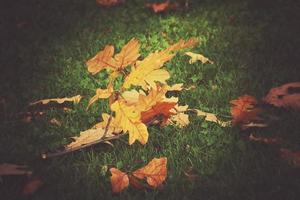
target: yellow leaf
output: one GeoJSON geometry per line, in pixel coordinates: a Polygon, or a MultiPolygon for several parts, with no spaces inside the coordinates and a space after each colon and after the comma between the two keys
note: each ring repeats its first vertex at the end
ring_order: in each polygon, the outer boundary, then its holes
{"type": "Polygon", "coordinates": [[[161,157],[163,158],[155,158],[148,163],[148,165],[137,170],[132,173],[133,175],[134,176],[140,179],[142,179],[146,178],[149,185],[155,188],[159,187],[165,180],[167,176],[167,158],[165,157],[161,157]]]}
{"type": "Polygon", "coordinates": [[[131,105],[135,104],[139,101],[139,97],[140,93],[138,91],[134,90],[129,90],[131,91],[126,91],[122,93],[122,97],[125,99],[126,103],[126,104],[131,105]]]}
{"type": "Polygon", "coordinates": [[[140,56],[139,51],[140,45],[138,40],[134,38],[133,38],[123,47],[120,53],[115,55],[114,60],[115,60],[115,64],[114,64],[117,69],[125,68],[125,67],[134,63],[135,63],[139,56],[140,56]]]}
{"type": "Polygon", "coordinates": [[[119,193],[125,189],[129,186],[129,179],[127,174],[115,168],[111,168],[110,170],[111,174],[112,174],[111,179],[112,192],[115,193],[119,193]]]}
{"type": "Polygon", "coordinates": [[[107,89],[102,89],[100,88],[96,90],[96,95],[93,96],[90,100],[88,104],[87,109],[96,101],[99,99],[105,99],[109,98],[112,94],[113,92],[113,88],[111,84],[110,83],[107,89]]]}
{"type": "MultiPolygon", "coordinates": [[[[93,128],[85,131],[82,131],[80,134],[80,136],[73,137],[74,141],[69,144],[65,146],[65,150],[67,150],[82,146],[82,145],[90,143],[101,139],[104,137],[105,129],[103,128],[93,128]]],[[[112,133],[112,132],[109,128],[106,134],[106,137],[110,137],[114,136],[112,133]]]]}
{"type": "Polygon", "coordinates": [[[142,94],[139,95],[138,104],[137,106],[138,110],[142,111],[146,111],[148,110],[158,102],[160,102],[164,100],[166,98],[165,95],[167,91],[165,88],[166,87],[160,87],[156,86],[156,89],[151,88],[148,95],[142,94]]]}
{"type": "Polygon", "coordinates": [[[172,111],[177,113],[177,114],[172,116],[171,119],[175,124],[176,125],[180,127],[181,128],[186,126],[190,123],[189,118],[190,117],[186,114],[182,112],[184,112],[188,110],[188,105],[182,106],[180,106],[176,105],[174,109],[170,110],[172,111]]]}
{"type": "Polygon", "coordinates": [[[185,88],[183,88],[183,83],[178,83],[180,84],[175,84],[171,86],[168,85],[167,88],[168,91],[181,91],[185,88]]]}
{"type": "Polygon", "coordinates": [[[33,102],[29,104],[30,106],[38,104],[47,104],[51,102],[55,102],[61,104],[65,102],[70,102],[79,103],[82,97],[81,95],[78,95],[76,96],[71,97],[59,98],[45,99],[33,102]]]}
{"type": "MultiPolygon", "coordinates": [[[[116,134],[121,133],[122,129],[116,121],[114,117],[111,117],[110,124],[109,122],[109,127],[108,127],[112,132],[116,134]]],[[[106,113],[103,113],[102,116],[103,121],[99,123],[95,124],[93,128],[101,128],[105,129],[109,121],[110,115],[106,113]]]]}
{"type": "Polygon", "coordinates": [[[146,89],[148,84],[152,87],[155,87],[155,81],[163,83],[169,78],[169,74],[168,72],[164,70],[160,70],[164,63],[172,59],[174,55],[169,52],[171,51],[168,51],[164,50],[164,51],[152,53],[148,55],[145,59],[137,63],[135,67],[132,67],[132,71],[131,72],[126,78],[124,82],[123,87],[127,89],[132,85],[138,86],[142,86],[145,90],[146,89]]]}
{"type": "Polygon", "coordinates": [[[196,109],[191,109],[195,111],[196,111],[198,117],[199,116],[205,117],[205,120],[208,121],[216,123],[223,127],[229,126],[231,124],[230,120],[229,122],[225,122],[218,119],[215,114],[204,112],[200,110],[196,109]]]}
{"type": "Polygon", "coordinates": [[[213,64],[213,61],[212,61],[206,57],[200,54],[198,54],[191,52],[186,52],[185,54],[191,57],[189,61],[190,64],[194,63],[199,60],[200,61],[204,64],[206,63],[213,64]]]}
{"type": "Polygon", "coordinates": [[[94,75],[95,74],[106,68],[114,69],[113,63],[113,59],[112,57],[114,53],[114,47],[110,45],[106,45],[108,46],[105,46],[104,50],[103,50],[98,53],[91,59],[87,61],[88,71],[94,75]]]}
{"type": "Polygon", "coordinates": [[[129,143],[130,145],[134,143],[136,139],[137,140],[141,142],[141,144],[146,144],[148,140],[148,133],[146,125],[144,124],[140,121],[141,113],[141,112],[137,110],[135,106],[131,106],[127,105],[124,101],[119,99],[119,100],[115,101],[111,106],[111,110],[115,112],[116,114],[115,120],[119,125],[122,129],[124,133],[128,131],[129,133],[129,143]]]}

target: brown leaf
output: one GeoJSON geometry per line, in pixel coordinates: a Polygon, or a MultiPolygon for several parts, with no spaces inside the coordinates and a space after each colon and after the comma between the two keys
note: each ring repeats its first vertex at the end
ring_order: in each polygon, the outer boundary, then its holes
{"type": "Polygon", "coordinates": [[[162,3],[158,3],[146,4],[147,7],[151,9],[156,13],[166,11],[170,6],[171,5],[169,0],[166,1],[162,3]]]}
{"type": "Polygon", "coordinates": [[[82,97],[81,95],[79,95],[71,97],[59,98],[45,99],[33,102],[28,105],[32,106],[38,104],[43,104],[43,105],[47,104],[51,102],[55,102],[56,103],[61,104],[65,102],[72,102],[76,104],[77,103],[79,103],[82,97]]]}
{"type": "Polygon", "coordinates": [[[42,180],[38,178],[34,178],[34,179],[29,180],[25,185],[23,188],[22,193],[24,195],[31,195],[35,193],[43,184],[43,181],[42,180]]]}
{"type": "Polygon", "coordinates": [[[256,108],[257,103],[258,103],[256,99],[253,97],[248,95],[244,95],[235,100],[230,101],[231,105],[232,103],[231,109],[232,121],[234,125],[239,124],[244,124],[249,123],[254,120],[258,119],[258,116],[257,116],[260,111],[260,109],[256,108]]]}
{"type": "Polygon", "coordinates": [[[300,82],[295,82],[291,83],[288,83],[281,86],[280,87],[272,88],[264,99],[264,103],[265,102],[274,106],[279,107],[290,108],[297,111],[300,111],[300,82]]]}
{"type": "Polygon", "coordinates": [[[115,168],[111,168],[110,170],[111,174],[112,174],[111,179],[112,192],[115,193],[119,193],[121,192],[129,186],[129,179],[127,174],[115,168]]]}
{"type": "Polygon", "coordinates": [[[175,102],[158,102],[148,110],[141,113],[141,121],[144,123],[148,123],[156,117],[162,117],[162,122],[165,123],[171,116],[176,114],[176,113],[169,111],[173,108],[174,108],[177,103],[175,102]]]}
{"type": "Polygon", "coordinates": [[[148,184],[153,187],[156,188],[162,185],[162,184],[165,180],[167,176],[167,158],[165,157],[161,157],[163,158],[155,158],[148,163],[148,165],[137,170],[132,173],[136,178],[142,179],[146,178],[148,184]]]}
{"type": "Polygon", "coordinates": [[[27,167],[23,165],[20,165],[5,163],[1,164],[0,165],[0,176],[7,175],[31,175],[32,173],[32,172],[25,168],[27,168],[27,167]]]}

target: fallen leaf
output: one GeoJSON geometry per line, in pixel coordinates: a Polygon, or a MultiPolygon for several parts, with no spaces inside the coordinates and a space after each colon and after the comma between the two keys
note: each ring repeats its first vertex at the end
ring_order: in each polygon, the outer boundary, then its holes
{"type": "Polygon", "coordinates": [[[163,158],[155,158],[149,162],[146,166],[139,169],[133,172],[132,175],[136,177],[137,178],[142,179],[146,178],[148,184],[153,187],[156,188],[162,185],[162,184],[165,180],[167,176],[167,158],[165,157],[161,157],[163,158]]]}
{"type": "Polygon", "coordinates": [[[166,89],[169,91],[181,91],[185,88],[183,88],[183,83],[178,83],[180,84],[175,84],[171,86],[168,85],[166,89]]]}
{"type": "Polygon", "coordinates": [[[132,175],[130,175],[132,174],[128,175],[129,179],[130,186],[131,185],[135,188],[140,190],[146,188],[146,186],[142,184],[139,180],[132,175]]]}
{"type": "Polygon", "coordinates": [[[105,129],[108,123],[109,123],[109,127],[108,128],[115,134],[121,133],[122,129],[115,119],[115,118],[111,116],[110,123],[109,121],[110,115],[106,113],[103,113],[102,116],[103,121],[96,124],[93,128],[101,128],[105,129]]]}
{"type": "Polygon", "coordinates": [[[180,127],[181,128],[185,127],[186,126],[190,123],[189,118],[189,116],[187,114],[183,113],[177,113],[177,114],[172,116],[171,119],[171,121],[175,123],[175,125],[180,127]]]}
{"type": "Polygon", "coordinates": [[[116,101],[111,105],[111,110],[115,112],[115,120],[126,134],[127,130],[129,133],[129,143],[130,145],[134,143],[136,139],[137,140],[142,144],[146,144],[148,140],[148,133],[146,125],[140,121],[141,114],[139,110],[137,110],[135,106],[128,105],[124,102],[125,101],[120,99],[116,101]]]}
{"type": "Polygon", "coordinates": [[[29,104],[31,106],[38,104],[43,104],[43,105],[47,104],[51,102],[55,102],[59,104],[61,104],[65,102],[72,102],[76,104],[77,103],[79,103],[82,97],[81,95],[79,95],[71,97],[59,98],[45,99],[36,101],[29,104]]]}
{"type": "Polygon", "coordinates": [[[200,61],[204,64],[207,63],[211,64],[215,63],[203,55],[202,54],[198,54],[191,52],[186,52],[185,54],[191,57],[189,61],[190,64],[192,64],[198,61],[200,61]]]}
{"type": "Polygon", "coordinates": [[[300,111],[300,82],[294,82],[292,83],[288,83],[283,85],[279,87],[273,88],[271,89],[264,99],[264,103],[265,102],[274,106],[279,107],[289,108],[298,111],[300,111]]]}
{"type": "Polygon", "coordinates": [[[112,192],[115,193],[119,193],[121,192],[129,186],[129,179],[127,174],[115,168],[111,168],[110,170],[111,174],[112,174],[111,179],[112,192]]]}
{"type": "Polygon", "coordinates": [[[87,109],[96,101],[99,99],[106,99],[110,97],[113,93],[113,87],[110,83],[107,89],[102,89],[100,88],[96,90],[96,95],[91,98],[88,104],[87,109]]]}
{"type": "Polygon", "coordinates": [[[168,0],[162,3],[158,3],[146,4],[147,7],[151,9],[156,13],[166,11],[170,6],[170,1],[168,0]]]}
{"type": "Polygon", "coordinates": [[[216,123],[223,127],[226,127],[230,125],[232,123],[230,122],[225,122],[221,120],[219,120],[215,114],[206,112],[196,109],[188,109],[195,112],[196,112],[197,116],[205,117],[206,122],[207,121],[216,123]]]}
{"type": "Polygon", "coordinates": [[[177,103],[178,102],[158,102],[148,110],[141,113],[141,121],[144,123],[148,123],[152,120],[155,119],[156,116],[162,117],[162,122],[165,123],[171,116],[177,114],[173,112],[171,112],[172,107],[173,109],[177,103]]]}
{"type": "Polygon", "coordinates": [[[37,178],[32,178],[34,179],[29,180],[25,185],[22,190],[22,194],[25,195],[31,195],[35,193],[43,184],[43,181],[41,179],[37,178]]]}
{"type": "Polygon", "coordinates": [[[280,157],[284,160],[288,161],[292,166],[296,167],[300,167],[300,151],[293,152],[287,149],[283,148],[281,148],[280,151],[280,157]]]}
{"type": "MultiPolygon", "coordinates": [[[[80,136],[73,137],[74,141],[69,144],[65,146],[65,150],[67,150],[79,147],[86,144],[94,142],[103,138],[104,137],[105,129],[103,128],[93,128],[91,129],[90,129],[80,132],[80,136]]],[[[112,132],[109,128],[106,134],[106,137],[110,137],[114,136],[112,133],[112,132]]]]}
{"type": "Polygon", "coordinates": [[[248,95],[244,95],[235,100],[230,101],[231,105],[232,103],[231,109],[232,121],[234,125],[239,124],[246,124],[256,119],[258,119],[258,116],[257,116],[260,111],[260,109],[256,108],[257,103],[258,103],[256,99],[253,97],[248,95]]]}
{"type": "Polygon", "coordinates": [[[0,164],[0,176],[7,175],[30,175],[33,173],[27,169],[26,170],[27,166],[21,165],[12,164],[6,163],[2,163],[4,164],[0,164]]]}

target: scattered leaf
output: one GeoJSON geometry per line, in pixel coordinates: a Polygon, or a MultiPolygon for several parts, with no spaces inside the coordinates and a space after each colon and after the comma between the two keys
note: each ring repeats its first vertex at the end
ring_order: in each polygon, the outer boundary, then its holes
{"type": "Polygon", "coordinates": [[[209,59],[201,54],[197,54],[192,52],[186,52],[185,54],[191,57],[189,61],[190,64],[192,64],[198,61],[200,61],[204,64],[206,63],[213,64],[214,62],[209,59]]]}
{"type": "Polygon", "coordinates": [[[248,95],[244,95],[235,100],[230,101],[231,105],[232,103],[231,110],[232,120],[233,124],[245,124],[250,122],[256,119],[258,119],[258,116],[257,116],[260,111],[260,109],[256,108],[257,103],[258,103],[256,99],[253,97],[248,95]]]}
{"type": "Polygon", "coordinates": [[[109,122],[110,115],[106,113],[103,113],[102,116],[103,121],[99,123],[98,123],[92,128],[101,128],[105,129],[108,123],[109,123],[109,127],[108,128],[115,134],[121,133],[122,129],[115,119],[115,118],[111,116],[110,123],[109,122]]]}
{"type": "Polygon", "coordinates": [[[82,97],[81,95],[79,95],[71,97],[59,98],[45,99],[33,102],[28,105],[32,106],[38,104],[43,104],[43,105],[47,104],[51,102],[55,102],[59,104],[61,104],[65,102],[72,102],[76,104],[77,103],[79,103],[82,97]]]}
{"type": "Polygon", "coordinates": [[[197,113],[197,116],[205,117],[205,120],[208,121],[216,123],[223,127],[226,127],[230,125],[230,122],[225,122],[221,120],[219,120],[215,114],[211,113],[204,112],[200,110],[196,109],[188,109],[197,113]]]}
{"type": "Polygon", "coordinates": [[[151,9],[156,13],[162,12],[167,10],[170,6],[171,5],[169,0],[166,1],[162,3],[156,3],[146,4],[147,7],[151,9]]]}
{"type": "Polygon", "coordinates": [[[153,187],[156,188],[160,186],[165,180],[167,176],[167,158],[165,157],[161,157],[163,158],[155,158],[149,162],[149,164],[137,170],[132,173],[136,178],[142,179],[146,178],[148,184],[153,187]]]}
{"type": "Polygon", "coordinates": [[[115,193],[119,193],[121,192],[129,186],[129,179],[127,174],[115,168],[111,168],[110,170],[111,174],[112,174],[111,179],[112,192],[115,193]]]}
{"type": "Polygon", "coordinates": [[[22,193],[24,195],[31,195],[35,193],[43,184],[43,181],[41,179],[37,178],[32,178],[34,179],[29,180],[25,185],[23,188],[22,193]]]}
{"type": "Polygon", "coordinates": [[[31,175],[32,173],[32,172],[25,168],[27,168],[27,167],[23,165],[20,165],[5,163],[1,164],[0,165],[0,176],[7,175],[31,175]]]}
{"type": "Polygon", "coordinates": [[[158,102],[148,110],[141,113],[141,121],[144,123],[148,123],[152,120],[157,116],[162,117],[162,122],[165,123],[171,116],[177,114],[173,112],[171,112],[172,107],[173,109],[177,103],[175,102],[158,102]]]}
{"type": "Polygon", "coordinates": [[[280,87],[272,88],[269,92],[264,99],[264,103],[265,102],[274,106],[279,107],[290,108],[297,111],[300,111],[300,82],[294,82],[292,83],[288,83],[281,86],[280,87]]]}
{"type": "Polygon", "coordinates": [[[110,97],[113,93],[113,88],[111,84],[110,83],[107,89],[102,89],[100,88],[96,90],[96,95],[91,98],[88,104],[87,109],[96,101],[99,99],[106,99],[110,97]]]}

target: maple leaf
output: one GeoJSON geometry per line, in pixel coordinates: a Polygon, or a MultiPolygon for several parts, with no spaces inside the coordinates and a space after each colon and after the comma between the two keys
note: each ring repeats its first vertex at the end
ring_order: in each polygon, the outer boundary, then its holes
{"type": "Polygon", "coordinates": [[[112,84],[109,84],[108,88],[106,89],[102,89],[100,88],[96,90],[96,95],[93,96],[90,100],[88,104],[87,109],[96,101],[99,99],[106,99],[110,97],[113,93],[113,88],[112,84]]]}
{"type": "Polygon", "coordinates": [[[294,82],[292,83],[288,83],[281,86],[280,87],[272,88],[269,92],[264,99],[264,103],[265,102],[274,106],[279,107],[290,108],[297,111],[300,111],[300,82],[294,82]]]}
{"type": "Polygon", "coordinates": [[[150,161],[147,165],[133,172],[132,175],[136,177],[137,178],[142,179],[146,178],[148,184],[153,187],[156,188],[160,186],[165,180],[167,176],[167,158],[165,157],[161,157],[163,158],[155,158],[150,161]]]}
{"type": "Polygon", "coordinates": [[[27,168],[27,167],[23,165],[20,165],[5,163],[1,164],[0,165],[0,176],[7,175],[31,175],[32,173],[32,172],[25,168],[27,168]]]}
{"type": "Polygon", "coordinates": [[[127,105],[124,101],[119,99],[120,100],[115,101],[111,106],[111,110],[115,112],[116,113],[115,120],[119,125],[122,129],[124,133],[128,131],[129,133],[129,143],[130,145],[134,143],[136,139],[137,140],[141,142],[141,144],[146,144],[148,140],[148,133],[146,125],[140,121],[141,113],[137,110],[135,106],[127,105]]]}
{"type": "Polygon", "coordinates": [[[230,101],[230,102],[232,105],[231,110],[231,114],[233,118],[232,120],[233,124],[243,124],[248,123],[258,118],[257,115],[260,111],[260,109],[254,107],[256,106],[258,102],[257,101],[254,97],[248,95],[244,95],[235,100],[230,101]]]}
{"type": "Polygon", "coordinates": [[[95,74],[105,69],[109,69],[113,71],[111,75],[111,79],[113,79],[117,77],[119,73],[119,71],[121,71],[127,66],[136,62],[137,58],[140,56],[139,51],[140,44],[139,43],[137,39],[133,38],[123,47],[119,54],[116,54],[114,58],[113,59],[114,51],[114,47],[110,45],[105,46],[104,50],[103,50],[98,53],[91,59],[87,61],[88,71],[94,75],[95,74]]]}
{"type": "MultiPolygon", "coordinates": [[[[65,150],[68,150],[79,147],[86,144],[94,142],[103,138],[105,134],[105,129],[101,127],[99,128],[94,128],[90,129],[80,132],[80,136],[73,137],[74,141],[69,144],[65,146],[65,150]]],[[[110,137],[114,136],[111,129],[108,129],[106,135],[106,137],[110,137]]]]}
{"type": "Polygon", "coordinates": [[[69,97],[61,98],[57,98],[45,99],[36,101],[29,104],[30,106],[38,104],[43,104],[43,105],[47,104],[51,102],[55,102],[61,104],[65,102],[70,102],[79,103],[82,97],[81,95],[76,95],[78,96],[69,97]]]}
{"type": "Polygon", "coordinates": [[[127,174],[115,168],[110,168],[110,171],[112,175],[111,178],[111,184],[113,193],[119,193],[125,189],[129,186],[129,179],[127,174]]]}
{"type": "Polygon", "coordinates": [[[186,52],[185,54],[191,57],[189,61],[190,64],[192,64],[198,61],[200,61],[204,64],[206,63],[213,64],[213,61],[212,61],[206,57],[204,55],[191,52],[186,52]]]}

